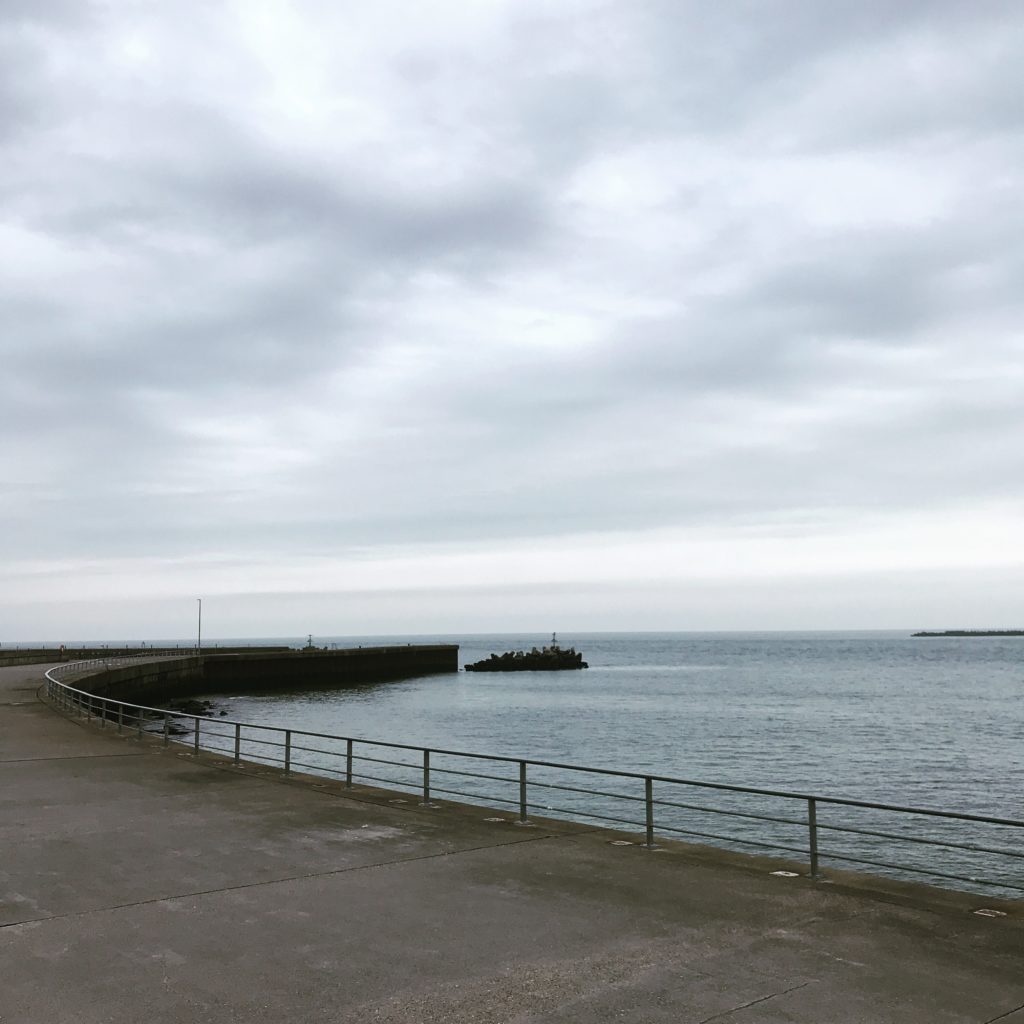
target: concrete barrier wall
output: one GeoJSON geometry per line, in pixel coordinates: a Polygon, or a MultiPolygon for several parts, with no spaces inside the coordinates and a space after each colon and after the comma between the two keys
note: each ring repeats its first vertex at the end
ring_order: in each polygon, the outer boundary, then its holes
{"type": "Polygon", "coordinates": [[[341,688],[373,682],[458,671],[458,645],[409,645],[389,647],[348,649],[327,651],[302,651],[281,655],[253,653],[226,656],[215,654],[204,656],[206,693],[269,692],[324,688],[341,688]]]}
{"type": "Polygon", "coordinates": [[[74,687],[112,699],[152,706],[168,699],[203,691],[203,658],[198,656],[157,661],[136,663],[105,670],[70,683],[74,687]]]}
{"type": "Polygon", "coordinates": [[[342,688],[437,673],[458,672],[458,645],[408,645],[403,646],[322,651],[247,652],[238,654],[219,653],[126,665],[100,672],[72,684],[78,688],[114,699],[154,706],[167,699],[200,695],[265,692],[288,692],[305,690],[342,688]]]}

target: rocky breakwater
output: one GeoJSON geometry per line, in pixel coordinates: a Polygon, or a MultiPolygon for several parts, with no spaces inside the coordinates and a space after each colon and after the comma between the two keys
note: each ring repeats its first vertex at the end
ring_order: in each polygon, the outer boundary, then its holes
{"type": "Polygon", "coordinates": [[[583,669],[588,667],[581,653],[576,652],[574,648],[562,649],[555,642],[539,650],[535,647],[529,652],[518,651],[506,652],[500,655],[492,654],[486,659],[465,666],[467,672],[494,672],[545,671],[583,669]]]}

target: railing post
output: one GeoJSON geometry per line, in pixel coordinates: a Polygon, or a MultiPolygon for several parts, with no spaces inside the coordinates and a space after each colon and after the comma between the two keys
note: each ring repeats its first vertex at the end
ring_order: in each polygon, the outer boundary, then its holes
{"type": "Polygon", "coordinates": [[[290,773],[291,767],[291,750],[292,734],[291,730],[285,730],[284,772],[286,775],[290,773]]]}
{"type": "Polygon", "coordinates": [[[519,821],[524,824],[528,822],[527,793],[527,761],[519,761],[519,792],[520,816],[519,821]]]}
{"type": "Polygon", "coordinates": [[[106,728],[107,708],[107,700],[104,698],[100,698],[99,703],[99,713],[101,728],[106,728]]]}
{"type": "Polygon", "coordinates": [[[425,807],[430,805],[430,749],[423,749],[423,798],[422,803],[425,807]]]}
{"type": "Polygon", "coordinates": [[[124,706],[122,702],[118,702],[118,732],[120,735],[123,731],[123,718],[124,706]]]}
{"type": "Polygon", "coordinates": [[[819,877],[816,802],[815,798],[808,798],[807,805],[809,836],[810,862],[810,877],[815,879],[819,877]]]}
{"type": "Polygon", "coordinates": [[[241,725],[240,723],[235,723],[234,750],[234,763],[238,764],[240,761],[241,725]]]}
{"type": "Polygon", "coordinates": [[[195,756],[199,756],[200,746],[200,723],[201,719],[196,715],[194,722],[194,752],[195,756]]]}
{"type": "Polygon", "coordinates": [[[163,745],[166,747],[169,743],[169,714],[165,711],[163,719],[163,745]]]}
{"type": "Polygon", "coordinates": [[[347,739],[346,764],[346,787],[351,788],[353,784],[353,739],[347,739]]]}
{"type": "Polygon", "coordinates": [[[645,798],[646,820],[646,845],[649,850],[655,847],[654,834],[653,782],[651,777],[645,777],[645,798]]]}

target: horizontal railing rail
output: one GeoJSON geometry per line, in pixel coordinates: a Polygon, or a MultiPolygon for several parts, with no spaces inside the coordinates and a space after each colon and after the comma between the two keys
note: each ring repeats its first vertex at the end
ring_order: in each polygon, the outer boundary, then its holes
{"type": "Polygon", "coordinates": [[[657,774],[346,736],[212,717],[117,700],[73,687],[63,680],[155,657],[150,653],[61,665],[46,672],[48,697],[59,709],[137,732],[162,734],[163,744],[178,743],[228,756],[235,764],[244,761],[281,768],[287,776],[297,771],[343,780],[347,788],[369,783],[416,796],[428,808],[438,793],[487,807],[513,808],[517,824],[531,826],[531,814],[604,824],[642,836],[637,845],[656,849],[657,837],[708,841],[728,847],[794,855],[807,865],[811,878],[820,878],[822,860],[876,868],[896,877],[923,876],[1002,895],[1024,893],[1024,841],[1024,820],[795,791],[713,782],[657,774]],[[666,798],[689,790],[718,796],[722,804],[666,798]],[[846,845],[822,846],[823,835],[844,838],[846,845]],[[606,781],[599,789],[582,783],[595,775],[606,781]],[[950,837],[936,831],[945,824],[961,830],[950,837]],[[724,834],[715,822],[733,822],[733,830],[724,834]],[[894,818],[915,831],[892,830],[894,818]],[[508,787],[503,793],[492,792],[489,782],[508,787]],[[893,849],[902,849],[903,861],[893,861],[893,849]],[[642,804],[642,818],[627,815],[642,804]],[[936,864],[936,850],[943,850],[945,858],[936,864]],[[505,766],[516,770],[496,775],[505,766]]]}

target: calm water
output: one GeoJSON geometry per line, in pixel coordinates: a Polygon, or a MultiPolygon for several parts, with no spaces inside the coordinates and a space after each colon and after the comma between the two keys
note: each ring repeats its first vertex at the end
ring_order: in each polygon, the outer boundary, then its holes
{"type": "MultiPolygon", "coordinates": [[[[348,736],[678,776],[695,780],[807,792],[1024,819],[1024,638],[913,639],[906,633],[605,633],[560,635],[560,643],[582,650],[591,668],[580,672],[434,676],[343,691],[231,699],[230,718],[348,736]]],[[[318,638],[318,642],[349,646],[399,642],[458,642],[461,665],[499,651],[543,645],[546,636],[505,634],[488,636],[318,638]]],[[[538,806],[576,814],[586,811],[643,820],[643,806],[604,805],[575,794],[540,793],[538,806]]],[[[682,829],[765,839],[764,824],[736,818],[709,830],[706,816],[669,810],[664,818],[682,829]]],[[[926,853],[932,866],[941,855],[942,869],[990,876],[998,869],[988,860],[912,849],[899,862],[926,853]]],[[[928,819],[894,821],[846,813],[843,823],[892,830],[896,824],[922,835],[953,835],[928,819]]],[[[710,800],[705,791],[672,791],[663,797],[747,811],[767,808],[726,795],[710,800]]],[[[1002,848],[1022,845],[1015,835],[975,829],[952,838],[1002,848]]],[[[891,844],[843,837],[843,852],[879,859],[891,844]]],[[[766,838],[801,849],[804,837],[773,832],[766,838]]],[[[416,785],[414,775],[399,780],[391,769],[375,767],[376,777],[416,785]]],[[[770,812],[800,817],[795,806],[772,806],[770,812]]],[[[459,780],[461,792],[480,793],[479,783],[459,780]]],[[[1020,861],[1009,865],[1024,884],[1020,861]]],[[[1007,863],[999,863],[998,878],[1007,878],[1007,863]]],[[[837,835],[822,838],[838,850],[837,835]]]]}

